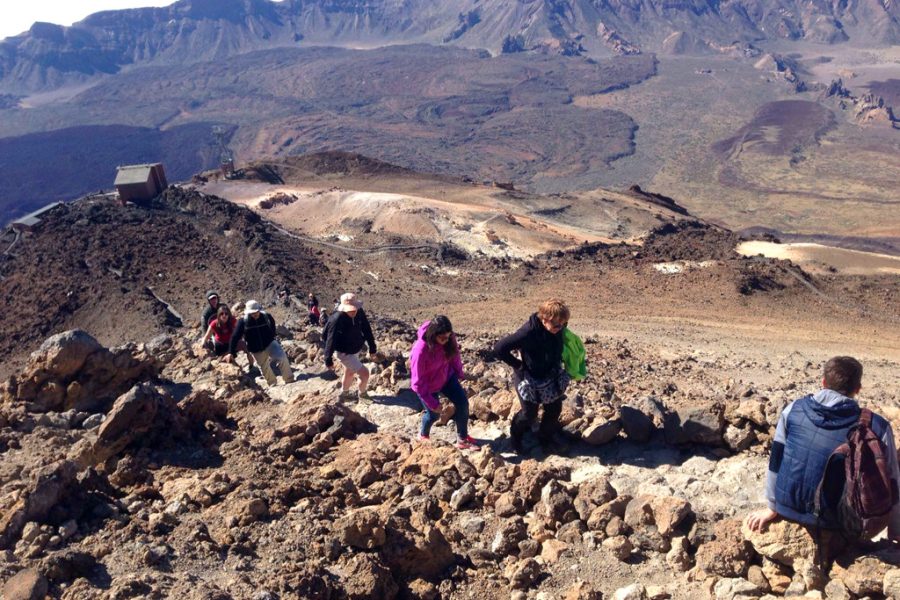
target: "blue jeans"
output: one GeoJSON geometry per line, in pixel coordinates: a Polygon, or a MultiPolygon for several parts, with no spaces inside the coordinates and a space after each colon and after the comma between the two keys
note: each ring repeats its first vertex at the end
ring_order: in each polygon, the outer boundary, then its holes
{"type": "MultiPolygon", "coordinates": [[[[451,375],[439,392],[446,396],[453,404],[456,409],[453,419],[456,425],[457,434],[458,438],[463,439],[468,436],[469,404],[466,394],[455,375],[451,375]]],[[[439,413],[432,411],[428,408],[420,396],[420,401],[425,409],[421,423],[419,433],[425,436],[429,435],[433,425],[440,417],[439,413]]]]}

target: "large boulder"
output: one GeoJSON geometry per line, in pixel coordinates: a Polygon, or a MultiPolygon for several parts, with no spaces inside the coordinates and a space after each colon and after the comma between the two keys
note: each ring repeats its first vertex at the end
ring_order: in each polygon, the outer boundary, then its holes
{"type": "Polygon", "coordinates": [[[3,587],[0,596],[5,600],[44,600],[47,594],[48,588],[48,581],[40,572],[32,568],[21,570],[6,582],[3,587]]]}
{"type": "Polygon", "coordinates": [[[373,598],[392,600],[397,596],[399,588],[391,573],[377,557],[370,554],[355,554],[341,570],[341,586],[348,600],[365,600],[373,598]]]}
{"type": "Polygon", "coordinates": [[[31,412],[63,411],[72,409],[91,412],[106,411],[111,401],[139,382],[148,380],[159,374],[162,364],[145,346],[130,344],[108,350],[85,331],[72,330],[49,337],[30,357],[23,371],[11,380],[4,393],[4,403],[21,403],[31,412]]]}
{"type": "Polygon", "coordinates": [[[417,578],[430,579],[437,577],[456,562],[455,556],[450,545],[442,532],[435,527],[415,528],[407,520],[394,516],[389,520],[386,530],[386,542],[379,550],[386,566],[397,576],[406,579],[413,579],[417,578]]]}
{"type": "Polygon", "coordinates": [[[792,568],[797,561],[813,561],[816,556],[816,543],[811,533],[804,526],[781,519],[768,524],[764,531],[759,532],[751,530],[745,521],[742,525],[741,534],[752,546],[757,553],[775,562],[792,568]]]}
{"type": "Polygon", "coordinates": [[[85,331],[79,330],[71,330],[48,337],[30,357],[29,362],[35,368],[39,367],[56,378],[65,378],[74,376],[85,364],[89,356],[104,349],[102,345],[85,331]]]}
{"type": "Polygon", "coordinates": [[[745,577],[752,555],[752,547],[744,538],[741,532],[741,522],[731,519],[718,522],[715,527],[715,539],[701,546],[696,553],[696,565],[707,574],[728,578],[745,577]]]}
{"type": "Polygon", "coordinates": [[[99,463],[119,453],[135,440],[146,433],[153,427],[160,405],[165,402],[158,390],[149,384],[142,384],[135,387],[118,398],[100,427],[93,451],[95,461],[99,463]]]}
{"type": "Polygon", "coordinates": [[[374,508],[367,507],[355,510],[346,514],[337,520],[334,525],[334,530],[339,541],[345,545],[364,550],[378,548],[386,542],[386,519],[374,508]]]}
{"type": "Polygon", "coordinates": [[[19,498],[16,502],[0,511],[0,549],[10,548],[15,542],[27,522],[45,520],[51,509],[63,500],[72,490],[79,469],[75,462],[68,460],[62,460],[40,469],[24,491],[20,492],[19,498]]]}
{"type": "Polygon", "coordinates": [[[646,414],[639,409],[631,406],[625,405],[620,408],[619,414],[623,429],[628,439],[636,442],[643,443],[649,441],[655,427],[652,419],[646,414]]]}
{"type": "Polygon", "coordinates": [[[717,446],[723,445],[723,434],[725,429],[724,406],[718,403],[707,404],[679,409],[666,414],[664,428],[666,441],[671,444],[679,445],[686,444],[699,444],[717,446]]]}
{"type": "Polygon", "coordinates": [[[842,556],[835,560],[830,573],[830,578],[844,583],[848,590],[857,596],[881,595],[884,593],[883,586],[888,573],[900,566],[900,551],[891,547],[868,554],[863,554],[858,552],[842,556]]]}

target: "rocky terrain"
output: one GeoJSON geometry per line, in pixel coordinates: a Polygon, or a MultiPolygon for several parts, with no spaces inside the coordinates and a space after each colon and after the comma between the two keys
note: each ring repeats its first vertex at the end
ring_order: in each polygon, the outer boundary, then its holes
{"type": "Polygon", "coordinates": [[[857,355],[866,365],[863,401],[900,425],[900,338],[897,276],[807,272],[790,262],[736,254],[740,235],[694,218],[670,198],[638,189],[599,196],[543,197],[451,179],[432,179],[360,157],[337,154],[257,167],[224,191],[269,190],[271,205],[243,207],[197,191],[216,182],[171,188],[149,206],[118,206],[98,197],[59,207],[9,249],[0,263],[5,380],[0,393],[0,575],[3,598],[461,598],[565,599],[628,598],[896,597],[898,577],[896,549],[879,544],[864,556],[844,555],[827,574],[816,569],[809,536],[781,525],[758,537],[742,529],[742,517],[760,504],[768,447],[781,406],[818,385],[822,361],[837,353],[857,355]],[[548,455],[528,436],[523,457],[512,453],[506,431],[515,402],[506,367],[492,360],[489,347],[551,295],[565,298],[574,311],[570,326],[587,341],[589,375],[570,389],[563,413],[565,443],[548,455]],[[436,428],[430,445],[413,441],[420,408],[409,388],[408,355],[419,322],[437,313],[449,315],[459,333],[472,409],[472,433],[483,445],[474,453],[454,449],[452,425],[436,428]],[[221,364],[197,350],[193,323],[210,286],[230,302],[260,298],[275,317],[298,381],[270,388],[239,365],[221,364]],[[323,374],[319,328],[305,326],[305,310],[277,301],[285,284],[298,296],[314,290],[325,305],[342,291],[355,290],[364,299],[378,339],[370,403],[338,404],[336,381],[323,374]],[[291,196],[313,181],[322,189],[363,190],[427,199],[443,188],[443,205],[410,230],[347,221],[347,240],[306,225],[283,212],[316,198],[312,190],[291,196]],[[508,252],[469,251],[440,223],[455,223],[461,233],[490,214],[505,215],[510,196],[525,208],[494,233],[508,252]],[[580,235],[550,251],[540,249],[547,235],[546,229],[569,227],[580,235]],[[609,240],[587,241],[602,230],[609,240]]]}

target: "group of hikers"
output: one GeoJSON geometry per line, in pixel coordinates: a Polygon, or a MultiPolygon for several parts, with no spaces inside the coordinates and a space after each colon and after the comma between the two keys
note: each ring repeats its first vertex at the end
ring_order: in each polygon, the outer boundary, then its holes
{"type": "MultiPolygon", "coordinates": [[[[785,519],[804,525],[821,537],[820,531],[843,533],[829,540],[870,538],[887,527],[889,539],[900,541],[900,473],[892,428],[885,418],[861,407],[855,399],[861,388],[863,366],[853,357],[837,356],[826,362],[821,390],[791,403],[780,414],[772,446],[765,491],[768,506],[748,516],[748,527],[761,532],[774,520],[785,519]]],[[[559,443],[561,409],[570,380],[583,378],[586,372],[584,345],[567,327],[571,309],[560,299],[548,299],[513,333],[496,341],[492,355],[512,368],[511,381],[519,400],[519,408],[511,420],[510,437],[514,451],[524,453],[523,439],[544,409],[536,434],[541,447],[552,451],[559,443]]],[[[437,395],[443,395],[452,406],[458,449],[478,449],[478,442],[468,434],[469,402],[461,383],[466,377],[457,339],[450,318],[440,314],[422,323],[410,353],[411,388],[417,395],[423,409],[417,440],[428,443],[433,425],[441,419],[442,408],[437,395]]],[[[208,294],[202,323],[206,324],[203,344],[212,339],[211,352],[232,362],[240,351],[246,352],[251,365],[258,364],[269,386],[277,382],[269,362],[275,362],[284,382],[294,381],[289,362],[277,340],[274,319],[253,299],[244,305],[242,319],[236,319],[213,291],[208,294]]],[[[335,355],[344,368],[339,400],[372,401],[368,390],[369,372],[358,356],[367,345],[370,358],[376,357],[376,341],[362,303],[354,293],[345,293],[336,301],[333,314],[323,322],[324,366],[333,372],[335,355]]],[[[307,305],[311,324],[319,324],[318,300],[310,293],[307,305]]]]}
{"type": "MultiPolygon", "coordinates": [[[[522,453],[524,434],[536,420],[541,406],[543,411],[538,438],[544,448],[558,444],[559,417],[567,387],[573,376],[580,379],[585,373],[585,352],[580,340],[566,328],[571,313],[565,303],[556,298],[544,302],[516,332],[499,340],[494,349],[495,356],[512,367],[512,381],[522,405],[512,422],[511,435],[513,449],[522,453]]],[[[411,387],[421,402],[423,413],[418,434],[418,441],[429,442],[432,425],[440,420],[441,406],[436,394],[444,395],[453,407],[453,419],[456,425],[457,446],[462,449],[476,449],[479,443],[468,434],[469,402],[461,383],[465,376],[459,346],[448,316],[439,315],[421,324],[410,354],[411,387]]],[[[286,384],[294,380],[289,360],[277,339],[275,321],[256,300],[246,301],[241,319],[233,314],[242,309],[238,304],[231,310],[212,289],[207,294],[201,325],[203,332],[201,345],[227,362],[234,362],[239,352],[245,352],[251,369],[257,364],[268,385],[277,385],[277,378],[272,362],[286,384]]],[[[324,364],[329,371],[335,371],[334,356],[344,369],[338,400],[371,402],[368,386],[370,372],[360,359],[360,353],[367,345],[370,358],[376,359],[377,346],[371,325],[361,302],[355,293],[345,293],[336,301],[333,314],[325,321],[323,330],[324,364]]],[[[310,292],[307,305],[310,325],[320,324],[318,299],[310,292]]]]}

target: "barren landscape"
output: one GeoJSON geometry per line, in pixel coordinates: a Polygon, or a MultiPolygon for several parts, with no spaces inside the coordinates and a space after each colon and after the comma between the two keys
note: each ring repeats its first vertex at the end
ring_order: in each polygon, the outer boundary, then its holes
{"type": "Polygon", "coordinates": [[[860,402],[900,426],[900,3],[773,0],[623,3],[591,0],[286,0],[180,0],[169,7],[97,13],[68,28],[45,23],[0,42],[0,218],[5,224],[55,200],[65,201],[32,220],[0,230],[0,599],[369,600],[776,600],[782,597],[852,600],[900,599],[900,550],[883,536],[824,565],[811,534],[782,520],[753,533],[743,519],[764,503],[764,480],[777,420],[786,403],[819,389],[826,359],[851,354],[865,365],[860,402]],[[584,340],[588,375],[568,388],[556,438],[542,444],[532,429],[517,453],[509,426],[519,406],[510,371],[491,350],[551,296],[572,308],[568,327],[584,340]],[[439,314],[449,316],[460,345],[476,450],[458,448],[448,402],[429,442],[416,438],[423,405],[411,387],[410,350],[420,323],[439,314]],[[205,294],[212,288],[229,306],[255,299],[273,316],[295,380],[270,387],[241,353],[233,364],[214,358],[198,344],[205,294]],[[323,328],[309,324],[305,301],[311,291],[329,312],[341,293],[356,292],[373,327],[379,351],[366,357],[372,399],[340,399],[338,377],[324,367],[323,328]],[[117,165],[163,161],[170,185],[155,196],[122,203],[111,190],[117,165]]]}
{"type": "MultiPolygon", "coordinates": [[[[120,207],[100,198],[59,207],[13,245],[0,264],[4,362],[0,486],[0,577],[6,594],[34,588],[61,598],[531,598],[726,598],[774,596],[819,585],[803,567],[769,559],[764,541],[741,532],[741,518],[760,504],[767,449],[780,407],[817,386],[822,362],[833,354],[854,354],[866,364],[863,401],[900,424],[900,288],[896,275],[853,269],[893,258],[816,254],[816,264],[737,254],[740,236],[692,217],[671,200],[642,191],[537,195],[404,170],[355,155],[331,153],[255,165],[240,180],[215,179],[169,190],[149,206],[120,207]],[[506,370],[490,358],[491,343],[520,324],[547,296],[563,297],[573,309],[570,327],[587,341],[589,376],[572,387],[562,415],[568,442],[560,454],[545,453],[529,439],[525,456],[512,453],[507,432],[515,401],[506,370]],[[468,453],[451,447],[452,425],[436,429],[432,445],[413,441],[420,410],[409,388],[407,356],[417,323],[439,312],[450,316],[461,342],[472,409],[472,432],[484,448],[468,453]],[[229,302],[259,298],[276,318],[298,382],[270,388],[239,366],[222,364],[196,351],[193,323],[211,286],[229,302]],[[276,298],[286,284],[299,298],[313,290],[326,306],[345,289],[360,293],[379,340],[371,404],[340,405],[335,382],[323,376],[319,329],[305,324],[305,310],[276,298]],[[46,336],[78,327],[86,332],[46,336]]],[[[890,598],[894,559],[889,548],[873,558],[846,557],[830,573],[829,594],[890,598]]]]}

